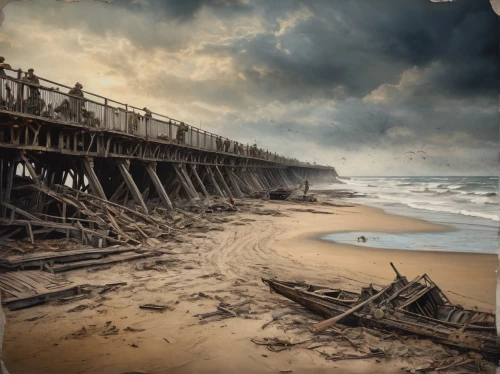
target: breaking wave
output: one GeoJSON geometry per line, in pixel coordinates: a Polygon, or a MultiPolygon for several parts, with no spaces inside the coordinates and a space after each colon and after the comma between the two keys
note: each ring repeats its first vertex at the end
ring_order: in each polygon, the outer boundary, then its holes
{"type": "Polygon", "coordinates": [[[389,203],[396,203],[403,204],[411,208],[436,212],[443,212],[481,218],[494,221],[499,221],[498,207],[499,203],[497,177],[389,177],[385,178],[379,177],[362,177],[344,180],[354,191],[367,194],[367,199],[376,199],[379,203],[385,201],[389,203]]]}

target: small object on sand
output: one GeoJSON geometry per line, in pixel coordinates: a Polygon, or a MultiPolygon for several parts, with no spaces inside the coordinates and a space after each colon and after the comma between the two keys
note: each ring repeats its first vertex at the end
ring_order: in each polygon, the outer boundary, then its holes
{"type": "Polygon", "coordinates": [[[285,370],[280,370],[280,373],[289,373],[293,372],[293,369],[283,369],[285,370]]]}
{"type": "Polygon", "coordinates": [[[67,311],[68,312],[79,312],[84,310],[90,307],[87,305],[80,305],[78,306],[77,306],[67,311]]]}
{"type": "Polygon", "coordinates": [[[88,269],[87,268],[87,272],[91,273],[94,272],[105,270],[107,270],[111,268],[111,266],[103,266],[101,267],[96,267],[88,269]]]}
{"type": "Polygon", "coordinates": [[[124,330],[124,331],[133,332],[141,332],[146,330],[144,329],[138,329],[130,327],[126,327],[124,330]]]}
{"type": "Polygon", "coordinates": [[[374,318],[378,320],[383,318],[385,314],[381,309],[376,309],[374,312],[374,318]]]}
{"type": "Polygon", "coordinates": [[[80,300],[87,297],[87,296],[83,294],[79,294],[81,295],[78,295],[66,297],[59,299],[60,302],[70,302],[80,300]]]}
{"type": "Polygon", "coordinates": [[[163,338],[163,340],[170,344],[169,340],[167,338],[163,338]]]}
{"type": "Polygon", "coordinates": [[[133,343],[128,345],[132,346],[130,347],[138,348],[138,345],[137,345],[133,343]]]}
{"type": "Polygon", "coordinates": [[[362,236],[361,236],[357,238],[357,241],[360,242],[367,242],[367,241],[366,237],[362,236]]]}
{"type": "Polygon", "coordinates": [[[157,310],[162,311],[168,308],[166,305],[150,304],[145,304],[138,307],[141,309],[146,309],[157,310]]]}

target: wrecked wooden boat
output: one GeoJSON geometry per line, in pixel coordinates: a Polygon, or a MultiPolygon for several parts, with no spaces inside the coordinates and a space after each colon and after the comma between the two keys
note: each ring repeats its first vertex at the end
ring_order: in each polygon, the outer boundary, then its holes
{"type": "Polygon", "coordinates": [[[362,288],[360,293],[301,283],[287,282],[274,279],[261,279],[270,288],[271,292],[275,292],[303,306],[314,313],[331,320],[324,321],[315,325],[317,330],[321,330],[341,320],[342,324],[353,326],[363,326],[403,333],[414,334],[431,339],[438,343],[461,349],[477,351],[496,362],[500,357],[500,347],[497,341],[495,315],[491,313],[465,309],[452,303],[435,283],[425,274],[417,277],[410,282],[391,264],[397,275],[395,280],[389,285],[381,289],[376,288],[372,285],[362,288]]]}

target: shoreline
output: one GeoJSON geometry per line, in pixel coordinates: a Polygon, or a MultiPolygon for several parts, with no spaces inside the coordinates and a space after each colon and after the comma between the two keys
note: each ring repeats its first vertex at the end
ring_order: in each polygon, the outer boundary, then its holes
{"type": "MultiPolygon", "coordinates": [[[[401,273],[412,279],[418,275],[426,273],[446,292],[451,292],[459,297],[450,297],[466,307],[476,306],[487,309],[494,309],[496,304],[495,292],[496,286],[496,274],[498,259],[497,254],[396,249],[388,249],[337,243],[321,239],[324,235],[340,232],[361,231],[391,233],[433,233],[458,231],[454,227],[387,213],[381,208],[357,204],[350,208],[340,208],[343,210],[350,209],[352,214],[358,213],[364,216],[363,220],[351,221],[343,223],[336,220],[330,224],[314,216],[308,224],[311,228],[295,228],[285,233],[277,243],[279,249],[296,260],[305,261],[308,265],[319,266],[330,263],[347,274],[353,275],[357,271],[388,282],[394,280],[394,273],[388,263],[393,262],[401,273]],[[304,248],[313,248],[313,253],[304,253],[304,248]],[[458,277],[456,272],[463,274],[463,278],[458,277]],[[324,225],[330,226],[327,230],[324,225]]],[[[359,283],[371,283],[362,281],[359,283]]],[[[345,211],[344,215],[350,214],[345,211]]]]}
{"type": "MultiPolygon", "coordinates": [[[[325,243],[317,239],[319,233],[345,229],[360,231],[372,229],[399,231],[442,231],[445,226],[386,213],[381,209],[362,205],[346,206],[351,202],[318,195],[318,203],[240,199],[239,212],[212,213],[211,230],[185,229],[159,250],[159,255],[150,259],[119,263],[106,270],[91,272],[81,269],[64,273],[68,279],[78,284],[104,284],[127,282],[125,286],[101,296],[97,295],[66,304],[55,302],[16,311],[4,310],[7,319],[3,358],[7,368],[14,373],[39,374],[136,372],[159,373],[277,372],[289,368],[302,373],[329,373],[333,370],[344,373],[399,373],[402,367],[408,366],[408,359],[396,357],[377,363],[372,359],[330,362],[317,352],[296,346],[276,354],[250,340],[276,337],[298,341],[310,336],[309,326],[313,320],[281,296],[269,292],[259,279],[276,277],[283,280],[306,280],[310,283],[357,291],[370,283],[386,285],[396,278],[388,262],[393,262],[400,272],[409,279],[426,272],[453,302],[468,307],[478,306],[480,310],[494,309],[497,259],[495,255],[441,252],[436,253],[374,249],[325,243]],[[231,304],[251,300],[248,312],[238,317],[201,322],[195,315],[215,311],[220,302],[231,304]],[[264,329],[263,325],[272,320],[274,314],[291,308],[295,309],[297,314],[283,317],[264,329]],[[169,307],[164,313],[139,309],[140,304],[165,304],[169,307]],[[109,323],[117,328],[117,334],[102,336],[109,323]],[[81,306],[82,310],[69,312],[81,306]]],[[[353,349],[350,344],[333,339],[320,349],[346,350],[353,349]]],[[[409,339],[407,344],[424,346],[428,340],[409,339]]],[[[397,343],[380,341],[376,345],[397,343]]]]}

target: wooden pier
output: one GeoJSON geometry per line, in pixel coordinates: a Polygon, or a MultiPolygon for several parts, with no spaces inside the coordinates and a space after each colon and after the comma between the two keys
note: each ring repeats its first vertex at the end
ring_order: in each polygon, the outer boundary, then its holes
{"type": "MultiPolygon", "coordinates": [[[[54,232],[63,233],[68,237],[78,235],[85,241],[97,246],[111,239],[107,225],[113,230],[120,231],[117,219],[147,222],[151,204],[170,210],[187,201],[197,201],[217,196],[221,198],[239,198],[252,193],[273,188],[294,186],[306,179],[313,183],[335,181],[337,176],[334,168],[305,163],[246,145],[241,146],[233,140],[222,138],[218,141],[218,135],[191,126],[179,137],[180,121],[154,113],[152,118],[142,115],[139,108],[86,92],[84,98],[66,93],[69,87],[40,78],[41,85],[33,85],[21,79],[21,71],[8,71],[8,76],[0,77],[0,234],[4,237],[28,237],[31,241],[54,232]],[[216,143],[230,141],[227,153],[216,143]],[[102,215],[106,215],[106,225],[99,224],[102,215]]],[[[127,234],[122,232],[116,242],[127,242],[127,234]]]]}

